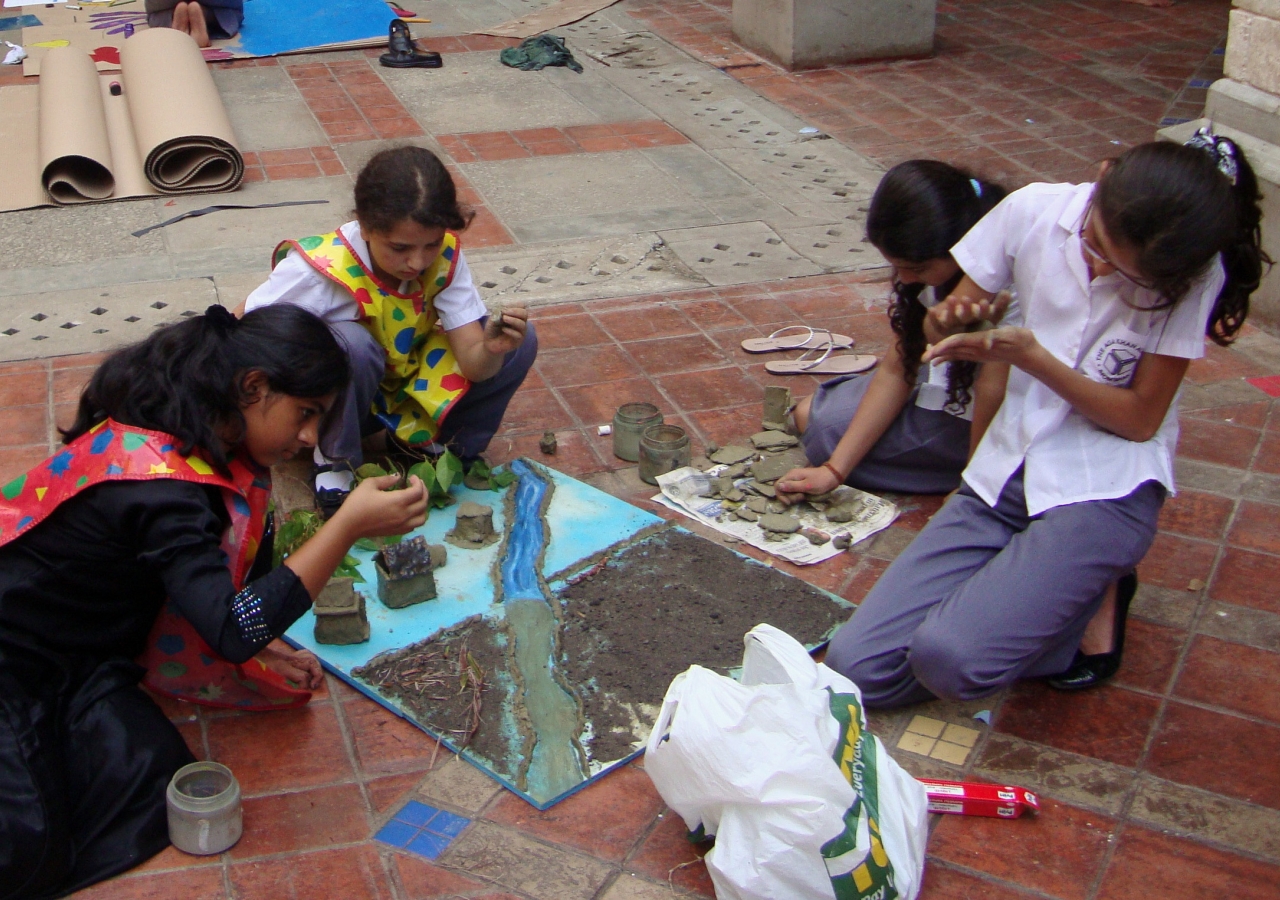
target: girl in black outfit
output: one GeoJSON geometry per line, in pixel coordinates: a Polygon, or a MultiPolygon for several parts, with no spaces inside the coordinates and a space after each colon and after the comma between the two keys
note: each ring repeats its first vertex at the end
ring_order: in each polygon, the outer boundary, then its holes
{"type": "Polygon", "coordinates": [[[238,321],[220,306],[109,356],[81,396],[76,422],[62,434],[67,448],[0,489],[0,899],[60,897],[137,865],[168,845],[164,791],[175,770],[194,759],[177,730],[138,685],[144,674],[139,654],[178,685],[184,672],[204,686],[195,700],[246,706],[225,691],[274,668],[307,687],[319,687],[320,671],[312,656],[263,653],[309,606],[354,542],[361,537],[404,533],[425,521],[426,492],[416,479],[404,490],[391,490],[393,479],[371,479],[362,484],[319,533],[270,572],[270,542],[262,538],[271,466],[315,445],[318,426],[348,379],[347,358],[322,321],[297,307],[282,305],[255,311],[238,321]],[[233,664],[244,664],[234,679],[216,677],[233,664]],[[159,626],[162,607],[173,622],[159,626]]]}

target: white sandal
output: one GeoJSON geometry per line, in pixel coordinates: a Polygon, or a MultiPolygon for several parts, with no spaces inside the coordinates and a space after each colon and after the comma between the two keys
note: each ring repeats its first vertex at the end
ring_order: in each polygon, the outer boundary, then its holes
{"type": "Polygon", "coordinates": [[[824,329],[816,329],[801,325],[792,325],[777,330],[765,338],[752,338],[743,340],[740,345],[747,353],[760,353],[784,350],[815,350],[827,348],[848,349],[854,345],[854,339],[850,336],[835,334],[824,329]],[[798,330],[803,334],[784,337],[788,332],[794,332],[798,330]]]}
{"type": "Polygon", "coordinates": [[[767,372],[776,375],[839,375],[858,374],[868,371],[877,365],[878,360],[874,355],[851,354],[832,355],[833,346],[829,345],[815,358],[817,348],[807,351],[799,357],[793,360],[768,362],[765,366],[767,372]]]}

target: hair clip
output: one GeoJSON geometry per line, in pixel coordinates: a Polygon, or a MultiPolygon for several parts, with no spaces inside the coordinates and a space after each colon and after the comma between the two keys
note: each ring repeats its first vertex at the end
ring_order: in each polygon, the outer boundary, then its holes
{"type": "Polygon", "coordinates": [[[1230,139],[1214,135],[1208,126],[1203,126],[1195,132],[1193,136],[1184,143],[1187,146],[1203,150],[1213,158],[1218,170],[1230,180],[1233,186],[1237,183],[1238,169],[1234,143],[1230,139]]]}
{"type": "Polygon", "coordinates": [[[970,178],[969,182],[973,189],[976,197],[982,197],[982,187],[980,182],[975,178],[970,178]]]}

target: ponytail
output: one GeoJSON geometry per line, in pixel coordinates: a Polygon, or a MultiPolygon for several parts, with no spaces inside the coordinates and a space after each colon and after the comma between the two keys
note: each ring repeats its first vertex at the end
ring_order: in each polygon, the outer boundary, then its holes
{"type": "Polygon", "coordinates": [[[1139,272],[1149,278],[1161,297],[1160,309],[1181,302],[1192,284],[1220,255],[1226,278],[1207,323],[1206,335],[1224,347],[1233,341],[1249,313],[1249,299],[1271,261],[1261,246],[1261,198],[1255,173],[1237,144],[1202,129],[1187,145],[1157,142],[1140,145],[1127,151],[1102,175],[1095,193],[1098,212],[1111,239],[1136,249],[1139,272]]]}
{"type": "Polygon", "coordinates": [[[255,310],[238,320],[222,306],[210,306],[205,314],[158,330],[142,342],[117,350],[100,365],[81,395],[75,422],[60,434],[68,444],[107,418],[174,436],[183,455],[198,449],[216,466],[225,468],[228,453],[223,438],[230,433],[233,444],[243,435],[244,423],[241,407],[248,401],[243,388],[246,374],[257,371],[265,374],[269,391],[301,398],[320,398],[343,390],[350,374],[346,354],[323,321],[295,304],[275,304],[255,310]]]}
{"type": "MultiPolygon", "coordinates": [[[[891,168],[878,185],[869,208],[866,231],[868,240],[885,255],[916,263],[950,257],[950,249],[984,216],[1008,194],[1000,184],[981,180],[964,170],[935,160],[911,160],[891,168]]],[[[923,325],[927,310],[919,301],[924,284],[907,285],[895,279],[889,319],[904,366],[904,376],[908,384],[915,385],[921,359],[926,347],[923,325]]],[[[977,364],[957,361],[949,367],[948,408],[962,409],[969,404],[977,364]]],[[[952,281],[935,289],[941,297],[951,292],[960,280],[959,272],[952,281]]]]}

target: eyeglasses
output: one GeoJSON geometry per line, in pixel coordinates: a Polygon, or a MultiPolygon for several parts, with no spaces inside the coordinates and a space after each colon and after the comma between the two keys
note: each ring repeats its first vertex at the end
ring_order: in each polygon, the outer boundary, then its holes
{"type": "Polygon", "coordinates": [[[1157,290],[1156,285],[1149,280],[1132,275],[1127,272],[1092,243],[1086,233],[1092,222],[1092,207],[1091,202],[1086,211],[1084,221],[1077,233],[1083,247],[1095,263],[1103,263],[1111,268],[1124,279],[1137,287],[1149,290],[1157,290]]]}

